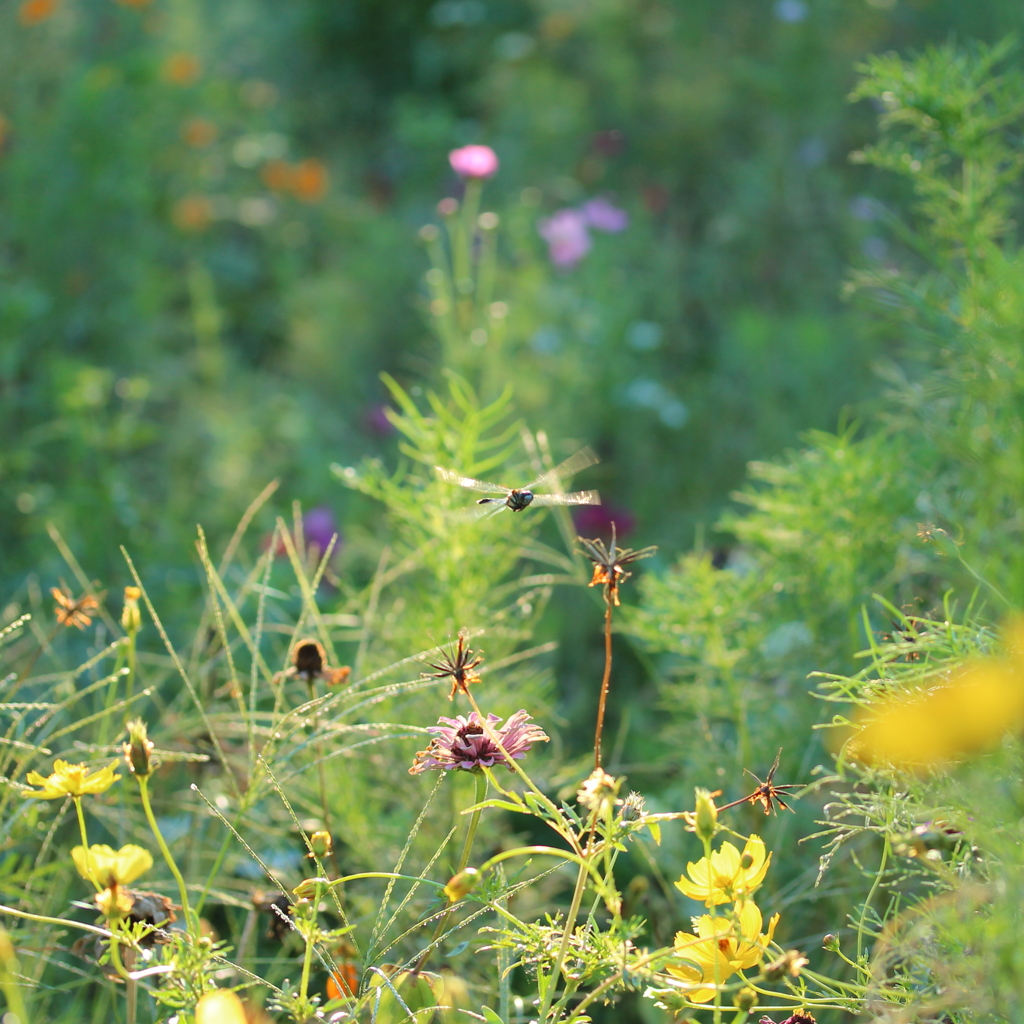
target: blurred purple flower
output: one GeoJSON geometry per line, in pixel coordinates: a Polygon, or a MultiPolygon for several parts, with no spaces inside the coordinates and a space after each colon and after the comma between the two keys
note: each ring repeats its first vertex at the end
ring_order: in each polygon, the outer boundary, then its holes
{"type": "Polygon", "coordinates": [[[611,537],[612,523],[615,523],[617,537],[624,538],[633,531],[636,521],[635,516],[626,509],[613,505],[603,504],[582,506],[574,512],[573,520],[577,531],[581,536],[596,537],[611,537]]]}
{"type": "Polygon", "coordinates": [[[332,553],[332,557],[338,552],[340,545],[340,532],[333,512],[329,507],[321,506],[308,511],[303,518],[303,530],[307,550],[315,546],[321,556],[328,549],[334,536],[339,534],[339,539],[335,543],[332,553]]]}
{"type": "Polygon", "coordinates": [[[590,249],[592,244],[587,227],[587,219],[583,211],[573,208],[565,208],[538,222],[538,231],[548,244],[550,260],[558,267],[572,267],[582,259],[590,249]]]}
{"type": "Polygon", "coordinates": [[[362,415],[363,424],[367,431],[380,437],[389,436],[395,432],[395,428],[387,415],[388,406],[382,403],[375,403],[365,408],[362,415]]]}
{"type": "Polygon", "coordinates": [[[495,174],[499,167],[499,160],[494,150],[487,146],[481,145],[469,145],[452,151],[449,155],[450,164],[457,174],[464,178],[488,178],[495,174]]]}
{"type": "Polygon", "coordinates": [[[603,232],[616,233],[623,231],[629,226],[629,216],[627,212],[615,206],[602,196],[587,201],[581,209],[589,226],[603,232]]]}
{"type": "MultiPolygon", "coordinates": [[[[469,716],[441,717],[438,725],[427,730],[435,735],[426,749],[417,753],[409,774],[419,774],[428,770],[448,771],[454,769],[472,771],[498,764],[511,768],[504,755],[485,733],[480,716],[474,710],[469,716]]],[[[487,721],[497,735],[503,748],[513,760],[524,759],[534,743],[548,741],[548,737],[539,726],[530,724],[531,716],[523,709],[510,716],[503,728],[496,728],[501,718],[492,714],[488,714],[487,721]]]]}

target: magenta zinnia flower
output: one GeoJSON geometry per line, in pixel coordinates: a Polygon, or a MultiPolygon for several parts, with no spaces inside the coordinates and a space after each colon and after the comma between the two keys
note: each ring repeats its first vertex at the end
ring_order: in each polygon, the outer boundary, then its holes
{"type": "Polygon", "coordinates": [[[457,174],[464,178],[488,178],[494,175],[499,167],[499,160],[493,149],[484,145],[469,145],[452,151],[449,155],[450,164],[457,174]]]}
{"type": "MultiPolygon", "coordinates": [[[[410,774],[418,774],[427,770],[449,770],[456,769],[472,771],[498,764],[511,768],[509,762],[485,731],[480,717],[475,710],[468,717],[458,716],[454,718],[440,717],[438,725],[427,730],[435,735],[427,749],[417,753],[414,763],[409,770],[410,774]]],[[[505,725],[498,729],[499,717],[489,713],[487,721],[507,754],[514,760],[522,760],[534,743],[550,739],[539,726],[531,724],[531,716],[521,709],[509,717],[505,725]]]]}

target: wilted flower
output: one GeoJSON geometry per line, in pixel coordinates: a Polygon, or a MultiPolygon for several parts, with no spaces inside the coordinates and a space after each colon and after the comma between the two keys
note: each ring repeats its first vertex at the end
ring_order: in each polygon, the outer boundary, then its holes
{"type": "Polygon", "coordinates": [[[91,615],[95,613],[99,606],[98,600],[90,594],[86,594],[76,600],[72,598],[71,591],[63,584],[60,588],[51,588],[51,594],[56,602],[55,613],[59,625],[72,626],[83,629],[91,623],[91,615]]]}
{"type": "Polygon", "coordinates": [[[153,861],[151,854],[143,848],[132,844],[126,845],[116,851],[106,844],[91,844],[87,856],[84,846],[75,846],[71,852],[75,866],[81,876],[88,880],[94,880],[106,889],[129,884],[151,868],[153,861]]]}
{"type": "Polygon", "coordinates": [[[751,895],[764,879],[771,860],[771,853],[766,854],[764,843],[757,835],[751,835],[746,842],[742,855],[733,843],[724,842],[719,850],[695,863],[688,863],[687,872],[689,879],[682,877],[674,884],[688,897],[705,902],[707,907],[745,899],[751,895]]]}
{"type": "Polygon", "coordinates": [[[324,648],[317,640],[309,638],[298,641],[293,651],[291,666],[276,678],[288,678],[294,676],[310,684],[317,678],[323,679],[330,686],[340,685],[347,681],[352,669],[348,666],[333,668],[328,665],[324,648]]]}
{"type": "Polygon", "coordinates": [[[118,763],[116,760],[100,770],[92,771],[85,764],[74,764],[58,759],[53,763],[53,771],[47,778],[34,771],[28,773],[26,780],[29,784],[43,787],[38,791],[30,791],[23,793],[25,797],[45,799],[62,799],[69,796],[77,799],[85,795],[95,795],[103,793],[121,777],[114,770],[118,763]]]}
{"type": "Polygon", "coordinates": [[[780,915],[776,914],[770,919],[767,934],[761,934],[762,913],[751,900],[737,904],[735,923],[727,917],[704,915],[694,921],[696,936],[683,932],[676,933],[675,950],[682,963],[667,965],[668,972],[681,980],[702,986],[687,992],[687,998],[696,1004],[713,999],[717,988],[736,972],[756,965],[762,960],[767,946],[771,941],[780,915]]]}
{"type": "Polygon", "coordinates": [[[618,591],[621,584],[632,575],[623,566],[654,555],[657,550],[657,546],[651,546],[638,550],[617,547],[615,522],[612,522],[612,541],[607,548],[602,539],[576,538],[584,549],[585,556],[594,564],[593,576],[588,586],[605,586],[605,599],[618,607],[620,603],[618,591]]]}
{"type": "Polygon", "coordinates": [[[578,263],[589,251],[592,246],[586,217],[581,211],[573,208],[565,208],[554,213],[551,217],[541,220],[538,224],[538,231],[548,244],[550,259],[557,267],[571,267],[578,263]]]}
{"type": "Polygon", "coordinates": [[[582,208],[582,212],[589,226],[603,232],[610,233],[618,233],[624,231],[629,225],[629,216],[626,211],[616,207],[605,198],[597,197],[585,203],[582,208]]]}
{"type": "MultiPolygon", "coordinates": [[[[498,764],[511,768],[510,763],[484,730],[480,716],[474,710],[468,717],[460,716],[454,718],[440,717],[438,725],[427,729],[436,736],[426,749],[417,753],[415,761],[409,770],[409,774],[419,774],[427,770],[449,770],[456,769],[472,771],[498,764]]],[[[523,760],[534,743],[548,741],[548,737],[539,726],[529,724],[532,718],[523,709],[510,716],[503,727],[497,728],[502,718],[489,714],[487,720],[509,757],[515,760],[523,760]]]]}
{"type": "Polygon", "coordinates": [[[466,631],[459,631],[455,651],[441,651],[439,663],[426,663],[436,672],[423,674],[427,677],[438,678],[451,678],[452,684],[448,700],[453,700],[457,692],[467,693],[469,685],[480,682],[480,676],[474,670],[484,659],[466,645],[466,631]]]}
{"type": "Polygon", "coordinates": [[[449,153],[449,161],[454,171],[463,178],[485,179],[494,175],[499,167],[499,160],[493,149],[484,145],[468,145],[459,149],[454,150],[449,153]]]}
{"type": "Polygon", "coordinates": [[[761,972],[768,981],[778,981],[787,975],[794,978],[799,977],[802,969],[810,960],[797,950],[788,950],[780,957],[763,967],[761,972]]]}
{"type": "MultiPolygon", "coordinates": [[[[779,1024],[816,1024],[815,1018],[808,1013],[798,1012],[781,1022],[779,1024]]],[[[761,1018],[759,1024],[776,1024],[770,1017],[766,1016],[761,1018]]]]}

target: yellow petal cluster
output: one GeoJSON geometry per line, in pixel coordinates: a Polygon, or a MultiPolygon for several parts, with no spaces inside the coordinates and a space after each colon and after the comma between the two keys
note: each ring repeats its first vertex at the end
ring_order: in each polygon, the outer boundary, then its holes
{"type": "Polygon", "coordinates": [[[849,753],[860,761],[882,763],[913,770],[921,770],[994,747],[1007,733],[1024,731],[1024,658],[986,659],[974,662],[952,680],[921,695],[894,697],[878,702],[861,717],[861,730],[850,743],[849,753]]]}
{"type": "Polygon", "coordinates": [[[687,863],[687,873],[689,877],[681,877],[675,884],[677,888],[690,898],[703,902],[709,907],[730,902],[746,900],[763,881],[771,861],[771,854],[766,852],[763,841],[757,835],[750,835],[741,853],[731,842],[724,842],[718,850],[696,862],[687,863]]]}
{"type": "Polygon", "coordinates": [[[153,861],[151,854],[143,848],[129,844],[116,850],[104,844],[94,844],[89,847],[88,859],[83,846],[76,846],[72,851],[72,858],[80,875],[87,880],[93,879],[104,888],[128,885],[152,867],[153,861]]]}
{"type": "Polygon", "coordinates": [[[773,936],[779,917],[777,913],[770,919],[767,934],[762,934],[762,913],[752,901],[738,902],[731,917],[704,915],[694,921],[695,936],[681,931],[675,936],[675,952],[681,961],[667,966],[668,973],[694,987],[685,993],[691,1002],[700,1003],[711,1000],[719,987],[738,971],[752,967],[760,963],[773,936]]]}
{"type": "Polygon", "coordinates": [[[97,771],[91,771],[85,764],[74,764],[58,759],[54,761],[53,771],[47,778],[32,770],[26,777],[27,783],[43,788],[23,793],[25,797],[44,799],[62,799],[68,796],[76,798],[86,795],[103,793],[113,785],[120,777],[114,770],[118,763],[116,760],[106,767],[97,771]]]}
{"type": "Polygon", "coordinates": [[[247,1019],[244,1006],[239,998],[233,991],[226,989],[217,989],[202,996],[196,1006],[196,1024],[246,1024],[247,1019]]]}

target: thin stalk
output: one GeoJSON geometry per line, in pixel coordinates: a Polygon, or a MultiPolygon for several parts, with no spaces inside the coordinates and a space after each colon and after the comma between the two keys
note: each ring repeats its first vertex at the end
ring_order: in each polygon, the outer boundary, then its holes
{"type": "MultiPolygon", "coordinates": [[[[314,744],[317,760],[319,783],[319,791],[324,829],[333,834],[332,831],[328,806],[324,758],[323,738],[317,734],[314,744]]],[[[335,877],[341,874],[336,853],[332,844],[330,855],[335,877]]],[[[310,701],[315,701],[317,697],[315,682],[311,677],[309,683],[310,701]]],[[[314,710],[313,727],[315,734],[319,723],[319,709],[314,710]]]]}
{"type": "Polygon", "coordinates": [[[81,804],[81,797],[74,797],[73,799],[79,824],[86,870],[87,878],[94,886],[96,892],[102,891],[102,887],[96,878],[92,866],[91,853],[89,844],[83,810],[81,804]]]}
{"type": "Polygon", "coordinates": [[[889,849],[889,841],[887,836],[884,840],[883,849],[879,867],[870,890],[863,905],[858,927],[857,938],[857,960],[860,961],[862,953],[863,937],[866,920],[869,909],[876,893],[880,885],[887,861],[889,849]]]}
{"type": "Polygon", "coordinates": [[[136,776],[140,791],[140,795],[145,815],[163,856],[178,885],[183,915],[189,932],[194,940],[199,938],[197,922],[190,909],[185,881],[161,833],[152,809],[148,793],[148,777],[136,776]]]}
{"type": "MultiPolygon", "coordinates": [[[[482,809],[478,807],[472,812],[458,866],[455,872],[456,876],[467,867],[471,853],[482,809]]],[[[412,972],[414,976],[419,974],[443,932],[453,908],[450,904],[446,911],[438,920],[433,937],[414,968],[412,972]]],[[[475,793],[474,804],[479,804],[486,798],[487,786],[487,778],[481,771],[475,774],[475,793]]]]}
{"type": "Polygon", "coordinates": [[[125,723],[127,723],[130,705],[133,695],[137,669],[136,658],[136,632],[132,629],[127,636],[127,662],[128,674],[125,682],[126,696],[125,723]]]}
{"type": "Polygon", "coordinates": [[[604,631],[605,647],[605,662],[598,707],[594,745],[595,769],[601,768],[601,746],[606,706],[609,688],[612,663],[612,603],[610,594],[606,593],[605,598],[606,605],[604,631]]]}
{"type": "Polygon", "coordinates": [[[306,942],[300,986],[300,998],[302,1005],[306,1003],[308,987],[316,929],[319,903],[322,894],[321,883],[317,880],[311,913],[310,934],[306,938],[306,942]]]}
{"type": "Polygon", "coordinates": [[[586,880],[589,870],[585,862],[580,866],[574,891],[558,951],[551,975],[550,982],[537,1018],[539,1024],[544,1024],[549,1008],[558,985],[558,981],[575,925],[585,888],[586,880]]]}

